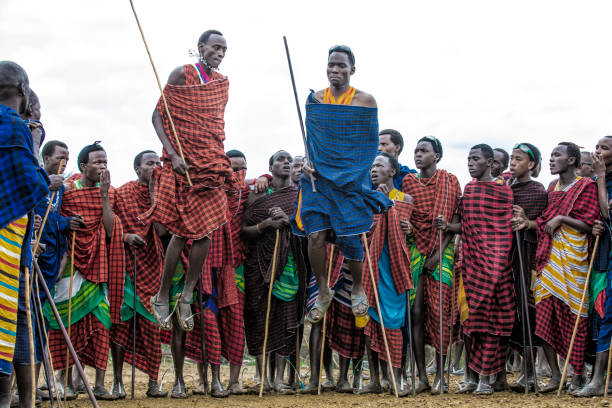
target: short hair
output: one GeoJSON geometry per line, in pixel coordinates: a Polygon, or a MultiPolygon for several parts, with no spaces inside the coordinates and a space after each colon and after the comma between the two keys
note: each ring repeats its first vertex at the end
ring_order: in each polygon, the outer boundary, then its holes
{"type": "Polygon", "coordinates": [[[236,157],[240,157],[243,158],[246,162],[246,159],[245,154],[238,150],[233,149],[235,150],[230,150],[226,152],[227,157],[232,158],[236,157]]]}
{"type": "Polygon", "coordinates": [[[100,145],[101,141],[95,141],[94,143],[86,146],[81,150],[78,156],[77,161],[77,165],[80,171],[80,165],[83,164],[87,164],[89,160],[89,154],[92,152],[99,151],[103,151],[105,152],[104,148],[100,145]]]}
{"type": "Polygon", "coordinates": [[[352,51],[349,46],[343,45],[335,45],[330,48],[328,54],[328,58],[334,52],[339,52],[347,54],[348,57],[352,67],[353,66],[355,65],[355,57],[352,51]]]}
{"type": "Polygon", "coordinates": [[[474,146],[469,150],[480,149],[486,159],[493,159],[494,155],[493,150],[490,145],[486,144],[478,144],[474,146]]]}
{"type": "Polygon", "coordinates": [[[216,35],[223,36],[223,35],[220,31],[211,29],[212,30],[208,30],[201,34],[198,40],[198,44],[203,43],[207,43],[211,35],[216,35]]]}
{"type": "Polygon", "coordinates": [[[4,61],[0,61],[0,98],[4,99],[10,95],[7,93],[8,89],[15,87],[22,83],[29,86],[29,80],[27,74],[23,68],[15,62],[3,60],[4,61]]]}
{"type": "Polygon", "coordinates": [[[433,149],[435,153],[439,154],[439,157],[437,161],[438,162],[440,161],[443,155],[443,150],[440,140],[433,136],[425,136],[418,140],[417,144],[421,142],[429,142],[432,146],[433,149]]]}
{"type": "Polygon", "coordinates": [[[580,149],[575,143],[569,142],[562,142],[557,145],[564,146],[566,146],[568,157],[573,157],[575,158],[575,162],[574,164],[576,168],[580,167],[581,163],[581,154],[580,149]]]}
{"type": "Polygon", "coordinates": [[[64,142],[56,140],[51,140],[46,143],[43,148],[41,152],[42,157],[49,157],[53,155],[55,151],[56,147],[58,147],[58,146],[63,148],[68,149],[68,147],[64,142]]]}
{"type": "Polygon", "coordinates": [[[382,156],[388,159],[391,166],[396,172],[396,174],[400,174],[400,165],[397,159],[393,156],[388,153],[384,152],[380,152],[377,156],[382,156]]]}
{"type": "Polygon", "coordinates": [[[141,165],[142,163],[142,159],[144,155],[149,153],[156,154],[157,154],[155,151],[151,150],[144,150],[136,155],[134,159],[133,165],[134,169],[135,169],[141,165]]]}
{"type": "Polygon", "coordinates": [[[538,148],[534,145],[529,143],[523,142],[522,143],[518,143],[515,147],[516,148],[520,146],[520,145],[524,145],[528,147],[531,151],[533,154],[533,158],[531,155],[527,154],[530,160],[531,161],[535,162],[536,165],[540,163],[541,159],[541,154],[538,148]]]}
{"type": "Polygon", "coordinates": [[[388,134],[390,137],[391,142],[395,144],[400,146],[400,150],[399,150],[398,154],[401,153],[404,147],[404,140],[400,132],[396,130],[392,129],[385,129],[379,132],[379,136],[383,135],[384,134],[388,134]]]}
{"type": "Polygon", "coordinates": [[[279,153],[286,153],[291,157],[290,153],[285,150],[280,150],[276,152],[269,158],[269,166],[273,166],[272,165],[276,157],[279,153]]]}
{"type": "Polygon", "coordinates": [[[502,153],[504,160],[503,166],[506,167],[508,166],[510,157],[509,156],[508,152],[501,148],[494,148],[493,151],[496,152],[502,153]]]}

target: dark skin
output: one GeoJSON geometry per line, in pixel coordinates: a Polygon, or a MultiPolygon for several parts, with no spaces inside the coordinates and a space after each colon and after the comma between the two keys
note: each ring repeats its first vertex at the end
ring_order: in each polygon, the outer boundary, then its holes
{"type": "MultiPolygon", "coordinates": [[[[113,384],[111,390],[111,394],[123,397],[125,396],[125,391],[123,383],[122,372],[125,352],[122,346],[111,341],[111,351],[113,362],[113,384]]],[[[154,153],[147,153],[142,156],[140,165],[134,169],[138,177],[138,182],[143,185],[148,186],[150,181],[153,170],[161,165],[161,163],[158,155],[154,153]]],[[[146,245],[146,241],[137,234],[124,233],[123,238],[123,242],[135,248],[141,248],[146,245]]],[[[150,377],[148,388],[148,396],[155,397],[163,397],[167,396],[167,392],[160,392],[157,386],[157,382],[150,377]]]]}
{"type": "MultiPolygon", "coordinates": [[[[267,231],[272,231],[290,226],[289,221],[289,216],[279,207],[272,207],[268,209],[269,217],[257,224],[253,225],[248,225],[244,224],[242,231],[244,238],[250,240],[255,240],[267,231]]],[[[291,170],[292,156],[285,151],[280,151],[274,155],[272,163],[269,168],[272,178],[270,187],[275,191],[292,186],[291,175],[291,170]]],[[[275,376],[273,386],[277,392],[286,390],[289,388],[283,384],[283,376],[285,367],[286,357],[275,353],[275,376]]],[[[266,193],[254,193],[249,195],[248,206],[266,193]]],[[[270,386],[267,376],[261,379],[266,387],[270,386]]],[[[261,366],[262,356],[256,356],[259,366],[261,366]]]]}
{"type": "MultiPolygon", "coordinates": [[[[319,288],[318,303],[325,304],[331,302],[331,297],[327,282],[327,275],[325,267],[327,257],[326,244],[330,239],[330,230],[325,230],[310,234],[308,238],[308,256],[319,288]]],[[[350,78],[355,72],[355,68],[351,63],[347,54],[342,52],[334,52],[328,56],[327,75],[332,93],[336,99],[346,92],[350,86],[350,78]]],[[[347,260],[353,280],[353,296],[360,297],[364,294],[362,278],[363,261],[347,260]]],[[[351,105],[358,106],[376,108],[377,104],[373,96],[362,91],[356,90],[351,105]]],[[[305,162],[302,169],[307,176],[316,180],[316,171],[311,163],[305,162]]],[[[367,313],[367,305],[363,302],[354,307],[352,312],[359,316],[367,313]]],[[[321,310],[314,307],[310,314],[315,322],[322,319],[323,315],[321,310]]],[[[313,95],[316,100],[323,101],[324,90],[320,90],[313,95]]]]}
{"type": "Polygon", "coordinates": [[[503,153],[496,150],[494,150],[494,157],[491,168],[491,175],[494,177],[498,177],[507,169],[508,165],[505,161],[505,157],[503,153]]]}
{"type": "Polygon", "coordinates": [[[391,140],[391,136],[388,134],[380,134],[379,137],[379,145],[378,150],[381,152],[385,152],[391,155],[396,158],[398,158],[401,150],[401,146],[396,144],[391,140]]]}
{"type": "Polygon", "coordinates": [[[581,163],[580,167],[576,170],[577,175],[583,177],[592,178],[595,174],[595,173],[591,159],[592,154],[588,152],[581,152],[581,163]]]}
{"type": "MultiPolygon", "coordinates": [[[[417,284],[417,290],[414,303],[412,310],[412,327],[415,355],[415,361],[418,371],[419,381],[416,387],[417,393],[429,389],[429,383],[426,372],[425,361],[424,327],[425,317],[424,279],[420,279],[417,284]]],[[[440,158],[439,154],[435,152],[432,142],[422,141],[416,145],[414,152],[414,157],[415,165],[419,171],[421,178],[428,179],[434,176],[437,171],[437,164],[440,158]]],[[[425,273],[431,273],[437,269],[440,258],[439,248],[436,248],[432,254],[427,259],[424,266],[425,273]]],[[[413,226],[407,221],[401,220],[403,232],[409,236],[414,234],[413,226]]],[[[443,234],[442,243],[443,250],[445,250],[453,238],[453,234],[443,234]]],[[[438,371],[434,380],[434,384],[438,384],[440,377],[438,371]]],[[[440,361],[439,353],[436,353],[436,363],[440,361]]],[[[451,222],[457,222],[459,217],[455,217],[451,222]]],[[[443,225],[437,225],[439,231],[443,225]]],[[[447,357],[443,355],[443,361],[447,357]]]]}
{"type": "Polygon", "coordinates": [[[300,179],[302,175],[302,169],[304,162],[304,158],[302,157],[296,157],[293,161],[292,167],[291,178],[294,184],[299,184],[300,179]]]}

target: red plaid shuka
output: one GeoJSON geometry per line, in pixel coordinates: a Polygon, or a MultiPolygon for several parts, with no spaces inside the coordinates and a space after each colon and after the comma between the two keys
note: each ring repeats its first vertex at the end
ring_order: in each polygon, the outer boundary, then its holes
{"type": "MultiPolygon", "coordinates": [[[[515,316],[515,303],[510,258],[513,236],[510,224],[513,200],[512,190],[500,179],[488,182],[474,180],[467,184],[459,209],[462,226],[462,275],[469,312],[469,316],[463,325],[463,332],[476,338],[507,336],[511,334],[515,316]],[[489,335],[484,337],[483,332],[489,335]]],[[[501,353],[497,353],[498,347],[493,344],[498,340],[477,341],[472,344],[470,368],[484,375],[495,373],[499,365],[497,360],[501,353]]]]}
{"type": "MultiPolygon", "coordinates": [[[[397,293],[402,294],[413,288],[410,266],[410,253],[407,247],[405,236],[400,227],[400,219],[410,219],[410,213],[413,205],[400,201],[396,201],[394,206],[385,213],[380,215],[375,215],[375,220],[369,242],[372,269],[375,283],[379,281],[380,272],[378,262],[382,254],[385,241],[389,249],[391,272],[397,293]]],[[[401,367],[403,340],[402,330],[385,328],[391,356],[391,363],[393,367],[401,367]]],[[[379,353],[381,358],[387,360],[380,324],[371,318],[365,328],[365,335],[370,337],[370,348],[379,353]]],[[[367,296],[370,307],[376,309],[376,301],[370,276],[368,260],[364,261],[363,281],[364,290],[367,296]]]]}
{"type": "Polygon", "coordinates": [[[244,354],[245,342],[244,319],[244,294],[238,290],[238,303],[229,306],[219,310],[219,315],[222,347],[221,354],[233,365],[242,365],[244,354]]]}
{"type": "Polygon", "coordinates": [[[347,358],[354,359],[358,359],[363,356],[365,349],[365,342],[364,329],[355,327],[355,318],[351,308],[334,299],[329,307],[327,320],[328,324],[326,338],[330,348],[341,356],[347,358]]]}
{"type": "MultiPolygon", "coordinates": [[[[185,238],[200,239],[208,236],[226,222],[227,209],[226,190],[234,190],[238,188],[238,183],[231,168],[231,163],[224,151],[224,111],[227,103],[229,83],[226,77],[214,72],[209,83],[201,84],[196,69],[190,65],[185,65],[185,73],[186,85],[166,85],[164,92],[185,158],[190,166],[189,173],[193,186],[189,187],[186,177],[174,171],[166,151],[162,154],[163,168],[155,170],[153,176],[155,180],[154,206],[141,217],[146,222],[159,222],[167,227],[172,233],[185,238]]],[[[179,152],[161,97],[156,108],[163,122],[163,127],[174,149],[179,152]]]]}
{"type": "Polygon", "coordinates": [[[548,204],[541,216],[537,218],[536,222],[538,227],[538,246],[536,254],[536,270],[540,273],[549,261],[551,251],[553,243],[553,236],[544,232],[544,228],[548,222],[558,215],[568,216],[584,222],[591,227],[599,217],[599,208],[596,185],[590,178],[582,178],[577,180],[574,186],[567,191],[553,191],[558,181],[558,180],[553,181],[549,186],[548,191],[548,204]]]}
{"type": "Polygon", "coordinates": [[[461,196],[461,190],[457,177],[443,170],[439,169],[432,178],[420,178],[418,174],[408,174],[402,181],[402,191],[412,196],[414,207],[410,220],[414,230],[415,244],[420,253],[428,257],[432,254],[439,245],[438,233],[433,220],[442,214],[449,223],[457,209],[461,196]]]}
{"type": "MultiPolygon", "coordinates": [[[[159,326],[144,318],[139,316],[136,328],[136,350],[134,363],[137,368],[147,374],[152,380],[157,381],[162,357],[160,330],[159,326]]],[[[124,361],[132,365],[133,357],[133,325],[134,323],[133,318],[118,324],[113,324],[111,328],[110,335],[111,341],[122,346],[124,350],[124,361]]]]}
{"type": "MultiPolygon", "coordinates": [[[[60,214],[66,217],[78,215],[82,216],[86,226],[77,230],[74,252],[74,261],[75,267],[82,275],[86,279],[97,284],[103,283],[107,284],[111,318],[113,324],[122,322],[120,311],[123,301],[124,279],[125,270],[124,249],[122,240],[123,232],[122,222],[115,212],[114,217],[114,223],[110,241],[106,239],[106,233],[102,221],[102,198],[98,187],[85,187],[78,189],[72,188],[64,192],[60,214]]],[[[110,186],[109,195],[111,206],[116,207],[116,190],[110,186]]],[[[72,235],[68,239],[67,253],[70,257],[72,249],[72,235]]],[[[71,177],[68,181],[72,184],[82,176],[78,174],[71,177]]]]}
{"type": "MultiPolygon", "coordinates": [[[[70,339],[81,364],[89,366],[97,369],[106,370],[110,344],[110,336],[109,332],[103,324],[91,312],[70,327],[70,339]]],[[[56,370],[62,369],[66,368],[67,344],[60,330],[49,330],[49,346],[53,363],[56,370]]],[[[68,367],[71,367],[75,362],[70,354],[68,357],[68,367]]]]}

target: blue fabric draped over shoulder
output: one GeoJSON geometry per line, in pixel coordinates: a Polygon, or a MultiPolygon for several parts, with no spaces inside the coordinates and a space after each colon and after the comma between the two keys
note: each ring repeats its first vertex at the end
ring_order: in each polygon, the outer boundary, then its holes
{"type": "Polygon", "coordinates": [[[377,154],[378,142],[378,129],[377,108],[343,105],[322,104],[314,101],[311,93],[306,111],[307,146],[310,159],[317,172],[316,192],[312,191],[310,180],[304,175],[300,181],[301,195],[300,217],[305,231],[300,231],[295,222],[295,214],[292,220],[294,233],[310,235],[315,232],[331,229],[337,237],[355,235],[369,231],[373,221],[373,214],[383,212],[393,204],[386,196],[372,189],[370,178],[370,167],[377,154]]]}

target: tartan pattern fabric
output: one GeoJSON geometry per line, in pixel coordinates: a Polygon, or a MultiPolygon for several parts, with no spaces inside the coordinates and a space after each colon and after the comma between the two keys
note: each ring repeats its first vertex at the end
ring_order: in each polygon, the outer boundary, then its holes
{"type": "Polygon", "coordinates": [[[152,206],[148,186],[135,181],[131,181],[116,189],[117,201],[115,207],[115,212],[121,221],[125,234],[138,234],[146,243],[145,247],[136,249],[125,243],[125,257],[126,271],[130,277],[131,282],[134,282],[134,254],[136,254],[138,270],[136,291],[139,299],[143,300],[142,305],[152,314],[149,299],[158,292],[163,268],[164,250],[163,245],[155,230],[153,224],[142,224],[137,217],[152,206]]]}
{"type": "MultiPolygon", "coordinates": [[[[155,186],[154,191],[154,204],[141,218],[146,222],[159,222],[165,226],[173,233],[184,238],[201,239],[208,236],[226,222],[226,190],[234,190],[238,188],[238,182],[231,168],[231,163],[224,151],[224,113],[228,98],[229,81],[218,73],[213,74],[210,82],[201,85],[196,69],[190,65],[185,65],[186,85],[178,86],[167,84],[164,91],[185,159],[190,165],[189,173],[193,186],[189,186],[186,177],[174,171],[166,150],[162,155],[163,167],[154,171],[155,186]]],[[[156,108],[162,120],[164,129],[174,149],[179,152],[161,97],[156,108]]]]}
{"type": "Polygon", "coordinates": [[[469,358],[469,367],[480,375],[490,375],[495,374],[504,370],[507,356],[508,344],[508,337],[495,335],[490,333],[477,332],[470,334],[471,342],[471,348],[469,358]]]}
{"type": "MultiPolygon", "coordinates": [[[[1,176],[0,181],[0,228],[4,228],[10,223],[34,209],[37,203],[49,193],[48,186],[49,180],[33,153],[32,137],[27,126],[21,119],[16,111],[4,105],[0,105],[0,172],[1,176]]],[[[22,250],[31,251],[30,245],[25,245],[22,250]]]]}
{"type": "MultiPolygon", "coordinates": [[[[101,322],[90,312],[82,319],[71,326],[70,339],[81,363],[97,369],[106,370],[110,344],[110,336],[109,332],[101,322]]],[[[60,330],[49,330],[49,345],[55,370],[63,369],[66,365],[67,345],[60,330]]],[[[69,355],[68,367],[71,367],[74,363],[71,355],[69,355]]]]}
{"type": "MultiPolygon", "coordinates": [[[[157,381],[162,356],[160,334],[160,330],[157,324],[151,322],[141,316],[137,318],[136,335],[136,350],[134,363],[137,368],[147,374],[152,380],[157,381]]],[[[122,346],[124,350],[124,361],[129,364],[132,364],[133,358],[133,325],[134,323],[133,318],[119,324],[115,324],[111,327],[110,336],[110,340],[115,343],[122,346]]]]}
{"type": "MultiPolygon", "coordinates": [[[[400,217],[408,219],[410,218],[411,205],[401,201],[396,201],[394,207],[390,208],[386,213],[376,216],[375,220],[368,244],[370,248],[371,264],[375,282],[379,281],[380,272],[378,260],[380,259],[386,241],[389,247],[391,271],[396,290],[398,295],[414,288],[410,268],[410,253],[407,247],[405,236],[400,227],[400,217]]],[[[369,262],[365,260],[363,274],[363,286],[369,302],[370,306],[375,309],[376,302],[372,285],[372,281],[369,274],[369,262]]]]}
{"type": "Polygon", "coordinates": [[[538,228],[538,246],[536,254],[536,268],[539,274],[549,261],[553,243],[553,237],[544,232],[544,228],[548,222],[558,215],[569,216],[584,222],[591,227],[595,220],[599,219],[599,208],[596,185],[590,178],[579,178],[569,190],[565,191],[553,191],[559,180],[552,181],[548,189],[548,203],[545,210],[536,221],[538,228]]]}
{"type": "Polygon", "coordinates": [[[353,359],[358,359],[363,356],[365,349],[365,342],[364,329],[355,327],[355,318],[352,312],[351,308],[334,299],[328,311],[328,315],[327,319],[328,325],[326,335],[326,340],[332,350],[337,352],[342,357],[353,359]]]}
{"type": "MultiPolygon", "coordinates": [[[[539,302],[536,306],[536,335],[544,341],[552,346],[557,354],[566,357],[575,323],[576,314],[572,313],[568,306],[555,297],[551,296],[539,302]]],[[[580,317],[578,328],[574,342],[572,354],[570,358],[570,362],[575,373],[582,373],[588,338],[588,317],[580,317]]]]}
{"type": "MultiPolygon", "coordinates": [[[[424,331],[425,333],[425,343],[434,347],[439,354],[440,350],[440,330],[439,281],[429,274],[420,276],[424,279],[425,313],[424,331]]],[[[443,347],[442,354],[446,356],[450,339],[450,335],[452,320],[451,310],[453,302],[452,293],[452,288],[444,283],[442,286],[442,295],[443,307],[442,311],[443,327],[442,335],[443,341],[443,347]]]]}
{"type": "Polygon", "coordinates": [[[484,332],[496,335],[509,336],[514,322],[515,312],[515,302],[513,290],[510,257],[513,236],[509,220],[512,218],[512,191],[500,178],[490,182],[471,181],[465,188],[459,212],[462,220],[462,278],[469,311],[469,316],[462,326],[465,333],[484,332]]]}
{"type": "MultiPolygon", "coordinates": [[[[382,212],[392,204],[384,195],[371,189],[369,169],[377,153],[378,141],[378,128],[377,109],[355,106],[309,103],[306,108],[307,145],[309,156],[317,172],[316,193],[314,193],[309,179],[304,175],[300,182],[302,198],[299,217],[302,222],[306,235],[319,231],[330,229],[338,236],[356,235],[369,231],[373,220],[373,214],[382,212]]],[[[294,213],[292,225],[296,233],[303,234],[296,225],[294,213]]],[[[350,255],[346,248],[341,248],[346,257],[350,255]]]]}
{"type": "MultiPolygon", "coordinates": [[[[403,329],[394,329],[384,328],[389,348],[389,353],[391,357],[391,365],[395,368],[400,368],[402,364],[403,346],[403,329]]],[[[369,344],[371,349],[377,353],[382,360],[388,361],[382,332],[381,325],[373,319],[370,319],[364,330],[365,336],[369,337],[369,344]]]]}
{"type": "MultiPolygon", "coordinates": [[[[106,233],[102,221],[102,199],[100,194],[99,187],[86,187],[77,189],[73,186],[70,190],[65,191],[60,212],[62,216],[71,217],[79,214],[83,219],[85,226],[75,231],[76,237],[74,252],[74,260],[75,268],[88,280],[97,284],[106,283],[112,323],[121,323],[120,309],[123,302],[125,264],[124,255],[124,248],[122,240],[123,228],[119,217],[115,214],[112,234],[109,242],[106,238],[106,233]]],[[[115,207],[116,199],[116,190],[110,186],[109,195],[111,206],[115,207]]],[[[67,181],[72,184],[80,178],[81,174],[76,174],[67,181]]],[[[68,240],[68,253],[70,256],[72,249],[72,235],[68,240]]]]}
{"type": "Polygon", "coordinates": [[[438,233],[433,220],[439,215],[443,215],[445,220],[449,222],[457,211],[461,196],[461,190],[457,177],[440,168],[432,178],[420,178],[418,174],[408,174],[402,181],[402,191],[412,197],[414,206],[410,220],[413,226],[415,243],[420,253],[430,257],[439,245],[438,233]]]}
{"type": "Polygon", "coordinates": [[[220,328],[221,332],[222,348],[221,355],[227,359],[232,365],[242,365],[244,354],[245,343],[244,320],[244,293],[238,292],[238,303],[226,307],[219,310],[220,328]]]}

